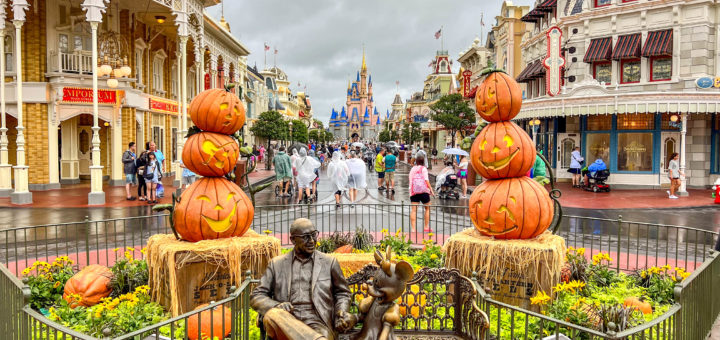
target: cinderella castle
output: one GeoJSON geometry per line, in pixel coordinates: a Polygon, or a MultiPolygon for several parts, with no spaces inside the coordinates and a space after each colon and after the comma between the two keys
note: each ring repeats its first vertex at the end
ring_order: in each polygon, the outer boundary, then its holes
{"type": "Polygon", "coordinates": [[[363,50],[362,64],[354,82],[349,82],[347,90],[347,97],[345,106],[339,112],[333,107],[329,123],[329,128],[337,140],[375,140],[381,129],[381,122],[380,115],[375,106],[373,95],[372,80],[368,72],[364,52],[363,50]]]}

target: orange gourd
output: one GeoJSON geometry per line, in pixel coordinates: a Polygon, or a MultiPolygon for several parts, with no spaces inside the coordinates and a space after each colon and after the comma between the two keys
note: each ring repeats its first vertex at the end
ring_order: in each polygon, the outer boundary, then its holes
{"type": "Polygon", "coordinates": [[[236,95],[224,89],[216,89],[207,90],[200,93],[192,100],[189,110],[190,116],[194,124],[200,129],[204,131],[214,132],[228,135],[233,134],[241,128],[245,122],[245,110],[241,101],[236,95]]]}
{"type": "Polygon", "coordinates": [[[352,253],[353,248],[352,245],[348,244],[337,248],[334,252],[335,253],[344,253],[342,254],[352,253]]]}
{"type": "Polygon", "coordinates": [[[489,74],[477,90],[475,100],[476,109],[481,118],[489,122],[508,121],[512,119],[519,113],[522,103],[522,92],[519,86],[515,80],[504,72],[497,70],[489,74]]]}
{"type": "Polygon", "coordinates": [[[98,304],[102,298],[109,296],[112,291],[110,284],[113,275],[110,269],[104,266],[98,265],[89,265],[73,276],[66,282],[64,289],[63,299],[69,303],[71,308],[79,306],[89,307],[98,304]],[[79,295],[79,302],[74,296],[79,295]]]}
{"type": "Polygon", "coordinates": [[[650,303],[637,298],[638,297],[629,297],[625,299],[624,304],[625,307],[632,307],[638,310],[644,314],[652,314],[652,308],[650,303]]]}
{"type": "Polygon", "coordinates": [[[175,229],[184,240],[192,242],[208,239],[214,239],[241,236],[249,229],[254,217],[254,208],[251,201],[240,187],[223,177],[204,177],[194,183],[181,194],[180,202],[175,206],[173,219],[175,229]]]}
{"type": "Polygon", "coordinates": [[[474,169],[483,177],[493,179],[524,176],[533,167],[536,157],[536,151],[533,143],[528,134],[513,122],[505,121],[496,123],[492,123],[483,128],[473,143],[470,155],[470,159],[474,169]]]}
{"type": "Polygon", "coordinates": [[[480,233],[500,239],[528,239],[536,237],[545,231],[552,221],[554,209],[553,203],[546,190],[535,181],[527,177],[518,177],[502,179],[490,180],[483,183],[475,189],[469,200],[469,212],[475,227],[480,233]]]}
{"type": "MultiPolygon", "coordinates": [[[[187,335],[190,340],[195,340],[222,339],[229,335],[231,331],[232,318],[231,309],[228,307],[219,306],[214,308],[203,311],[192,315],[188,318],[187,335]]],[[[197,310],[208,306],[208,304],[203,304],[194,309],[197,310]]]]}
{"type": "Polygon", "coordinates": [[[239,147],[237,142],[231,136],[216,133],[206,132],[200,132],[189,137],[183,149],[182,157],[184,165],[192,171],[200,175],[208,177],[220,177],[232,171],[236,164],[239,156],[239,147]]]}

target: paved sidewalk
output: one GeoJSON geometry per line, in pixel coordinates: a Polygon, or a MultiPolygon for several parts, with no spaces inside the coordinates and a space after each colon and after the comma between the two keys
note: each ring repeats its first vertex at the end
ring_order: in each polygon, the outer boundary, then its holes
{"type": "MultiPolygon", "coordinates": [[[[109,186],[105,185],[103,189],[106,195],[106,204],[98,206],[88,206],[87,201],[88,193],[90,189],[89,181],[78,184],[68,185],[63,185],[61,189],[42,191],[33,191],[33,203],[28,205],[15,205],[10,202],[10,198],[0,198],[0,207],[18,207],[41,208],[68,208],[91,207],[127,207],[149,205],[143,201],[130,201],[126,200],[125,191],[125,186],[109,186]]],[[[171,203],[171,195],[176,189],[173,185],[174,177],[164,177],[162,182],[165,190],[165,197],[158,200],[159,203],[171,203]]],[[[260,182],[274,176],[274,171],[269,171],[264,169],[264,164],[262,164],[262,169],[249,174],[249,178],[252,183],[260,182]]],[[[137,197],[137,186],[131,186],[131,194],[137,197]]]]}

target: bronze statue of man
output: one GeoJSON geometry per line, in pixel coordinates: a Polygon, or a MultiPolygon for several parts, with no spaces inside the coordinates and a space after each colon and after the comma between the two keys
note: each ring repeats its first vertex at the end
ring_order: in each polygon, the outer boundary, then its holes
{"type": "Polygon", "coordinates": [[[268,336],[276,340],[315,340],[322,339],[333,340],[337,339],[337,332],[344,332],[354,326],[356,318],[348,312],[350,305],[351,292],[337,260],[320,252],[315,250],[318,233],[311,221],[301,217],[293,222],[290,229],[290,236],[295,248],[288,253],[275,258],[270,262],[258,287],[253,290],[250,301],[251,307],[263,316],[263,323],[268,336]]]}

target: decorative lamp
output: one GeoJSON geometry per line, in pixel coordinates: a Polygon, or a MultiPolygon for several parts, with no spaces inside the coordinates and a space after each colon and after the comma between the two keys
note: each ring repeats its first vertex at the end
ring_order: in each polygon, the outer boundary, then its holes
{"type": "Polygon", "coordinates": [[[670,116],[670,121],[673,122],[677,122],[679,120],[679,116],[676,114],[674,114],[670,116]]]}
{"type": "Polygon", "coordinates": [[[110,75],[113,70],[111,66],[106,62],[102,65],[100,67],[100,72],[97,74],[100,76],[105,76],[110,75]]]}
{"type": "Polygon", "coordinates": [[[124,77],[128,77],[131,75],[132,71],[132,69],[127,64],[127,62],[125,62],[121,68],[120,68],[124,77]]]}
{"type": "Polygon", "coordinates": [[[166,18],[167,17],[163,16],[158,15],[160,16],[155,16],[156,22],[159,24],[163,24],[165,22],[166,18]]]}
{"type": "Polygon", "coordinates": [[[113,74],[115,78],[121,78],[125,76],[124,73],[124,72],[121,68],[117,68],[113,70],[113,74]]]}
{"type": "Polygon", "coordinates": [[[106,127],[110,126],[109,125],[109,123],[108,122],[104,122],[104,124],[102,124],[106,127]]]}
{"type": "Polygon", "coordinates": [[[118,84],[118,80],[114,78],[111,78],[107,79],[107,86],[111,88],[117,88],[118,84]]]}
{"type": "Polygon", "coordinates": [[[535,119],[533,122],[533,125],[538,126],[542,123],[541,122],[539,119],[535,119]]]}

